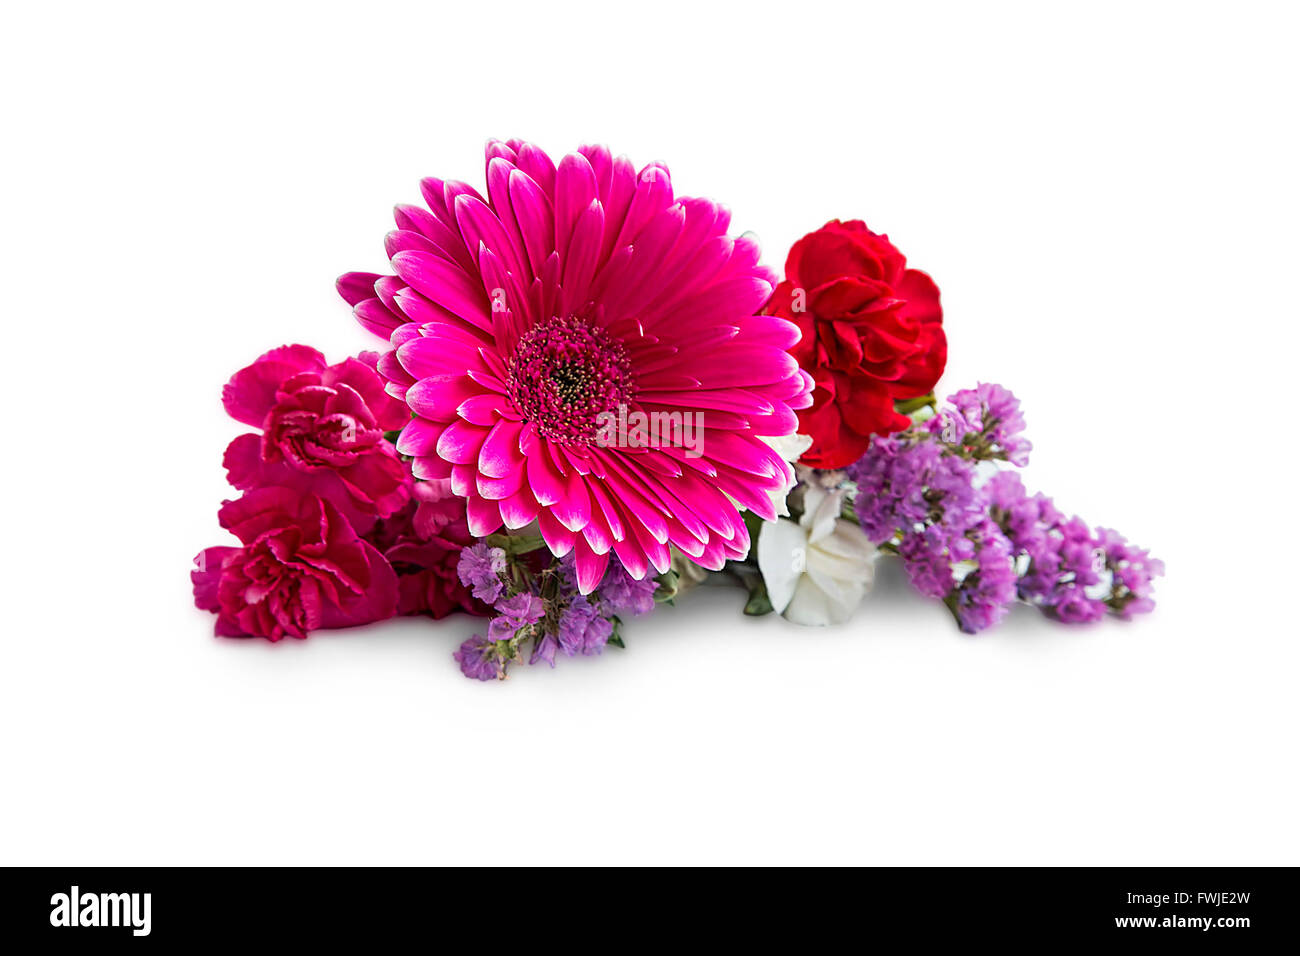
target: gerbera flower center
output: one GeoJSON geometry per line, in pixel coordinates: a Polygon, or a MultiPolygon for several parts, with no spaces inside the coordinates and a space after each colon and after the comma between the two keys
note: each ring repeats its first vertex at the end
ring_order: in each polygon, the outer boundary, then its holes
{"type": "Polygon", "coordinates": [[[509,364],[508,395],[521,414],[536,425],[541,436],[561,441],[582,444],[590,444],[601,427],[600,416],[607,412],[616,414],[620,405],[630,402],[634,389],[630,363],[624,345],[577,316],[555,317],[530,329],[519,341],[509,364]]]}

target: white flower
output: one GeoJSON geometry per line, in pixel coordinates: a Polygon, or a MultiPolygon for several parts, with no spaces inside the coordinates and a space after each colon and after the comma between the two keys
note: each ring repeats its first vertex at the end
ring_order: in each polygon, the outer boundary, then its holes
{"type": "MultiPolygon", "coordinates": [[[[766,443],[785,460],[793,464],[811,447],[813,440],[810,435],[793,434],[785,436],[759,436],[766,443]]],[[[778,516],[786,516],[790,514],[787,502],[787,496],[794,484],[782,490],[769,490],[778,516]]]]}
{"type": "Polygon", "coordinates": [[[847,622],[874,580],[874,562],[878,552],[857,523],[840,517],[845,493],[842,489],[829,490],[811,483],[804,490],[804,513],[798,522],[786,518],[763,524],[757,546],[758,562],[773,608],[795,623],[807,625],[826,625],[847,622]]]}

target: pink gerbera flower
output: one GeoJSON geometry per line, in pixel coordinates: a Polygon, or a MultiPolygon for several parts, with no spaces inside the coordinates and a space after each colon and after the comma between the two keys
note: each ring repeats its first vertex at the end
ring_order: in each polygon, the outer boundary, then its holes
{"type": "Polygon", "coordinates": [[[587,593],[601,580],[612,550],[635,579],[670,567],[670,544],[709,569],[748,554],[749,538],[739,507],[774,519],[771,493],[790,486],[791,467],[763,439],[795,432],[795,409],[808,406],[811,382],[788,352],[800,336],[795,324],[756,313],[776,284],[752,239],[728,237],[729,212],[707,199],[675,198],[667,168],[654,162],[639,171],[603,147],[582,147],[556,165],[538,147],[514,140],[487,144],[487,198],[464,183],[428,178],[421,185],[428,209],[400,205],[386,246],[396,276],[349,273],[337,285],[364,326],[390,339],[393,349],[378,362],[391,394],[405,400],[414,415],[397,442],[419,479],[444,480],[467,501],[470,530],[477,536],[536,524],[554,555],[573,554],[580,587],[587,593]]]}

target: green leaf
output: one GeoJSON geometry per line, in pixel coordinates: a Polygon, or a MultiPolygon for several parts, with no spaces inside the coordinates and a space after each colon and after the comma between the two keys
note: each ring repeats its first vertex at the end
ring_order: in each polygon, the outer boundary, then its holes
{"type": "Polygon", "coordinates": [[[678,573],[671,568],[656,577],[657,586],[654,595],[655,603],[672,603],[678,593],[680,584],[680,577],[678,573]]]}
{"type": "Polygon", "coordinates": [[[607,641],[608,644],[620,648],[625,648],[625,644],[621,632],[622,620],[617,616],[612,617],[613,629],[611,634],[607,641]]]}
{"type": "Polygon", "coordinates": [[[521,555],[546,547],[545,541],[540,535],[510,535],[501,533],[491,535],[484,539],[489,546],[502,548],[509,555],[521,555]]]}
{"type": "Polygon", "coordinates": [[[773,612],[774,608],[769,597],[765,583],[760,574],[746,576],[745,585],[749,592],[749,598],[744,608],[744,614],[751,616],[762,616],[773,612]]]}
{"type": "Polygon", "coordinates": [[[895,401],[895,410],[899,413],[905,415],[910,415],[928,406],[932,409],[936,407],[936,398],[933,391],[928,394],[920,397],[902,401],[895,401]]]}

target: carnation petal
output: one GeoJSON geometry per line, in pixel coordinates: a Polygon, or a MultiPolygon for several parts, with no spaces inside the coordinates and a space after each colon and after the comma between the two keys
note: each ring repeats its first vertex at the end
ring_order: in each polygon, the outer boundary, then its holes
{"type": "Polygon", "coordinates": [[[319,371],[327,366],[324,357],[318,350],[302,345],[287,345],[267,352],[253,363],[235,373],[223,389],[223,404],[228,414],[236,420],[246,424],[260,427],[266,415],[275,404],[277,391],[282,382],[304,371],[319,371]]]}

